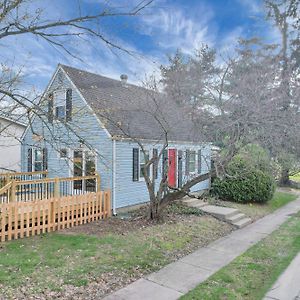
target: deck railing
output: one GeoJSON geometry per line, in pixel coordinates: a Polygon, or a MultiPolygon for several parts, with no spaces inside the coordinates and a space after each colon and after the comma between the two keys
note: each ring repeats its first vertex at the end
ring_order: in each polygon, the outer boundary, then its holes
{"type": "Polygon", "coordinates": [[[43,233],[55,231],[83,224],[101,219],[105,219],[111,216],[111,201],[110,190],[105,191],[99,191],[83,195],[74,195],[56,198],[44,199],[40,201],[24,202],[15,202],[0,204],[0,234],[1,242],[42,234],[43,233]]]}
{"type": "Polygon", "coordinates": [[[14,172],[0,173],[0,188],[4,187],[4,186],[10,182],[10,181],[15,180],[21,181],[28,180],[42,179],[47,177],[48,175],[48,171],[35,171],[33,172],[14,172]]]}
{"type": "Polygon", "coordinates": [[[87,193],[100,191],[100,177],[98,173],[97,175],[76,177],[60,178],[48,178],[29,180],[12,180],[0,189],[0,203],[21,202],[28,202],[45,199],[56,198],[65,196],[86,194],[87,193]]]}
{"type": "Polygon", "coordinates": [[[8,203],[10,202],[11,190],[12,186],[12,182],[7,183],[4,187],[0,188],[0,203],[8,203]]]}

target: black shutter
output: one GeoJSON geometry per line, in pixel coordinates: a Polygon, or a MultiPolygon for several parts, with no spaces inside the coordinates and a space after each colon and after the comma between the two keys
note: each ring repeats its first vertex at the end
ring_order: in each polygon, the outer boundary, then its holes
{"type": "Polygon", "coordinates": [[[54,117],[53,113],[54,101],[53,93],[50,93],[48,96],[48,121],[49,123],[53,123],[53,119],[54,117]]]}
{"type": "Polygon", "coordinates": [[[139,149],[137,148],[133,148],[133,181],[138,181],[139,179],[139,149]]]}
{"type": "Polygon", "coordinates": [[[43,171],[49,170],[48,169],[48,153],[47,148],[43,148],[43,171]]]}
{"type": "Polygon", "coordinates": [[[201,150],[198,150],[198,174],[201,174],[201,167],[202,169],[201,158],[202,158],[201,155],[201,150]]]}
{"type": "Polygon", "coordinates": [[[185,171],[186,175],[189,175],[189,170],[190,172],[189,168],[190,156],[190,150],[186,150],[186,154],[185,165],[185,171]]]}
{"type": "Polygon", "coordinates": [[[72,89],[67,89],[66,94],[66,121],[71,121],[72,119],[72,89]]]}
{"type": "Polygon", "coordinates": [[[157,158],[156,159],[153,164],[153,175],[154,179],[157,179],[158,177],[158,159],[157,161],[158,155],[158,151],[157,149],[153,149],[153,158],[157,158]]]}
{"type": "Polygon", "coordinates": [[[30,148],[28,149],[27,158],[27,170],[28,172],[32,172],[32,148],[30,148]]]}
{"type": "Polygon", "coordinates": [[[167,171],[168,165],[167,163],[168,159],[168,150],[163,150],[162,161],[162,171],[163,177],[167,171]]]}
{"type": "Polygon", "coordinates": [[[182,167],[183,165],[182,160],[183,152],[182,150],[178,150],[178,186],[179,188],[182,187],[182,170],[183,172],[182,167]]]}

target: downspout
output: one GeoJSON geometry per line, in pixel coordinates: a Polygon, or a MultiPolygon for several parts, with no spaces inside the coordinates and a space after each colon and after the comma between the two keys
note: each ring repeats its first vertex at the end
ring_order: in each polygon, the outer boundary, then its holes
{"type": "Polygon", "coordinates": [[[112,203],[113,215],[115,216],[117,215],[116,208],[116,140],[113,139],[113,149],[112,166],[113,170],[112,179],[112,203]]]}

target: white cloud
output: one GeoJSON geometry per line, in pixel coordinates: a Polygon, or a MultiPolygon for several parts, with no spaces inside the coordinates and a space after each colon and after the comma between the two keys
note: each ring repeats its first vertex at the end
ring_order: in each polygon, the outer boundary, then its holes
{"type": "Polygon", "coordinates": [[[174,6],[165,6],[161,9],[154,12],[148,15],[143,18],[144,25],[143,29],[145,33],[152,37],[155,42],[164,50],[173,50],[179,47],[183,53],[190,54],[203,43],[210,45],[214,44],[215,34],[215,29],[212,21],[214,14],[211,8],[202,3],[186,11],[183,8],[174,6]]]}
{"type": "MultiPolygon", "coordinates": [[[[131,41],[114,35],[108,37],[134,54],[129,55],[117,50],[112,51],[102,42],[91,38],[84,40],[75,39],[66,40],[72,52],[82,60],[79,60],[71,57],[61,50],[55,49],[45,41],[35,38],[31,34],[9,39],[10,43],[5,45],[0,45],[0,61],[8,60],[16,65],[22,66],[23,73],[28,82],[40,89],[45,87],[58,63],[63,63],[117,79],[119,79],[120,74],[125,73],[129,75],[129,81],[137,83],[144,79],[145,75],[157,70],[160,64],[165,61],[167,53],[173,53],[179,47],[185,54],[190,54],[203,43],[216,47],[224,53],[232,52],[237,39],[243,31],[243,27],[237,27],[219,39],[219,29],[215,19],[214,10],[207,4],[197,2],[194,7],[189,7],[189,4],[178,6],[172,1],[160,0],[160,8],[150,9],[142,16],[134,19],[136,23],[132,26],[139,32],[148,36],[151,48],[146,50],[140,48],[131,41]]],[[[59,2],[55,1],[49,2],[49,12],[56,11],[56,14],[70,14],[67,8],[59,11],[59,2]]],[[[249,5],[252,1],[244,0],[237,0],[249,5]]],[[[88,2],[95,2],[99,0],[84,0],[88,2]]],[[[119,0],[120,4],[127,4],[119,0]]],[[[111,5],[109,0],[106,5],[111,5]]]]}
{"type": "Polygon", "coordinates": [[[263,1],[259,0],[237,0],[237,1],[248,9],[250,13],[255,14],[259,14],[263,12],[263,1]]]}

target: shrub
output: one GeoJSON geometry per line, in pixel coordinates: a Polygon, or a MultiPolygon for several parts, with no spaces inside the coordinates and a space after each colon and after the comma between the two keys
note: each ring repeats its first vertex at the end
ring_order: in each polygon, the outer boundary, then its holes
{"type": "Polygon", "coordinates": [[[251,202],[256,203],[265,203],[271,199],[275,190],[275,182],[272,176],[269,174],[251,166],[248,161],[238,156],[228,165],[227,172],[228,176],[222,179],[216,178],[212,184],[212,193],[216,195],[221,199],[231,201],[243,203],[247,203],[251,202]]]}

